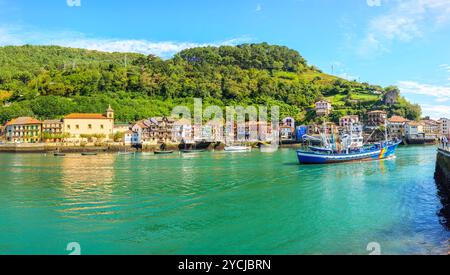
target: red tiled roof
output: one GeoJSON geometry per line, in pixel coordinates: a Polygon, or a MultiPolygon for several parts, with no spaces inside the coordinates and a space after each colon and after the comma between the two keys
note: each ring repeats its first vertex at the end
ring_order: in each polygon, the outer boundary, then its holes
{"type": "Polygon", "coordinates": [[[107,119],[104,115],[100,114],[88,113],[73,113],[64,117],[64,119],[107,119]]]}
{"type": "Polygon", "coordinates": [[[41,121],[38,120],[34,118],[30,117],[21,117],[14,119],[5,124],[5,126],[16,125],[28,125],[37,124],[41,124],[41,121]]]}
{"type": "Polygon", "coordinates": [[[409,122],[409,120],[401,116],[393,116],[387,120],[390,122],[395,123],[402,123],[409,122]]]}
{"type": "Polygon", "coordinates": [[[425,124],[430,125],[436,126],[440,123],[438,121],[430,120],[422,120],[421,122],[425,124]]]}
{"type": "Polygon", "coordinates": [[[423,126],[423,124],[419,122],[415,121],[411,121],[407,123],[408,125],[413,126],[423,126]]]}

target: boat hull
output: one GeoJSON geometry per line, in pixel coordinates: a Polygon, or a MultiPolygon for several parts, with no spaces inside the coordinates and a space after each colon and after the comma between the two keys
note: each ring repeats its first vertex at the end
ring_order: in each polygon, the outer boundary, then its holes
{"type": "Polygon", "coordinates": [[[251,147],[239,146],[232,146],[224,148],[225,151],[228,152],[249,152],[253,149],[251,147]]]}
{"type": "Polygon", "coordinates": [[[173,151],[155,151],[154,154],[157,155],[167,155],[172,154],[175,152],[173,151]]]}
{"type": "Polygon", "coordinates": [[[99,154],[97,153],[81,153],[82,156],[96,156],[99,154]]]}
{"type": "Polygon", "coordinates": [[[297,156],[300,164],[323,164],[340,163],[360,161],[367,161],[385,159],[394,156],[399,143],[389,145],[381,149],[376,149],[368,151],[355,153],[345,154],[325,154],[314,152],[300,151],[302,150],[297,151],[297,156]]]}
{"type": "Polygon", "coordinates": [[[181,150],[182,153],[191,154],[206,152],[206,150],[198,149],[200,150],[181,150]]]}

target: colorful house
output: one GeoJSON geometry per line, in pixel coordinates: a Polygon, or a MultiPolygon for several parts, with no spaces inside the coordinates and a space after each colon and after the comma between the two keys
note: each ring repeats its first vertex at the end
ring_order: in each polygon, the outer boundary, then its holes
{"type": "Polygon", "coordinates": [[[410,138],[423,138],[425,135],[424,131],[424,127],[423,123],[418,122],[414,121],[410,121],[405,124],[405,132],[407,137],[410,138]]]}
{"type": "Polygon", "coordinates": [[[42,129],[42,122],[34,118],[30,117],[19,117],[8,122],[5,126],[5,138],[7,142],[18,143],[38,143],[41,141],[42,129]]]}
{"type": "Polygon", "coordinates": [[[440,135],[443,136],[447,136],[445,137],[450,138],[450,119],[446,118],[442,118],[439,120],[440,124],[440,135]]]}
{"type": "Polygon", "coordinates": [[[295,139],[295,119],[291,117],[286,117],[281,121],[280,128],[280,137],[281,141],[291,141],[295,139]]]}
{"type": "Polygon", "coordinates": [[[63,140],[64,135],[63,131],[64,127],[64,123],[60,120],[44,120],[42,123],[42,140],[45,142],[59,142],[63,140]]]}
{"type": "Polygon", "coordinates": [[[379,110],[375,110],[368,113],[368,120],[367,125],[371,127],[377,127],[385,124],[387,119],[387,112],[379,110]]]}
{"type": "Polygon", "coordinates": [[[137,144],[150,144],[154,145],[158,144],[171,143],[173,138],[173,128],[175,121],[174,119],[165,117],[157,117],[139,121],[133,125],[132,130],[135,134],[133,138],[133,142],[137,142],[137,144]]]}
{"type": "Polygon", "coordinates": [[[172,141],[174,142],[183,143],[181,142],[188,143],[192,143],[193,137],[193,128],[189,119],[179,119],[173,123],[172,132],[172,141]]]}
{"type": "Polygon", "coordinates": [[[406,123],[410,122],[409,120],[401,116],[393,116],[387,120],[388,122],[387,126],[391,137],[401,138],[405,136],[405,127],[406,123]]]}
{"type": "Polygon", "coordinates": [[[359,123],[359,116],[355,115],[347,115],[349,116],[344,116],[340,118],[339,122],[339,126],[343,127],[347,127],[351,125],[351,124],[355,124],[359,123]]]}

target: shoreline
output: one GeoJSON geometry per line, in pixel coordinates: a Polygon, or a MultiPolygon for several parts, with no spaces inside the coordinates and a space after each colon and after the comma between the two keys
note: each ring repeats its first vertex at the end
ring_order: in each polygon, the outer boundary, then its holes
{"type": "MultiPolygon", "coordinates": [[[[4,154],[8,153],[13,154],[31,154],[54,153],[56,152],[61,153],[84,153],[88,152],[103,153],[134,152],[152,152],[164,150],[169,151],[180,151],[186,149],[198,149],[210,151],[223,151],[226,146],[224,143],[200,143],[195,146],[186,146],[182,144],[148,145],[144,145],[139,148],[129,145],[112,144],[86,145],[85,146],[65,144],[47,143],[41,143],[37,144],[0,144],[0,154],[4,154]]],[[[258,143],[249,143],[252,147],[256,147],[258,143]]]]}
{"type": "MultiPolygon", "coordinates": [[[[196,146],[192,146],[185,148],[185,146],[181,144],[166,144],[163,150],[162,145],[143,145],[142,148],[138,148],[128,145],[111,144],[99,145],[90,145],[82,146],[78,145],[60,144],[45,143],[39,144],[0,144],[0,154],[42,154],[55,153],[55,152],[68,154],[73,153],[108,153],[131,152],[140,152],[149,153],[162,150],[170,151],[181,151],[185,149],[196,149],[210,151],[223,151],[226,146],[224,143],[219,142],[217,143],[201,143],[196,146]]],[[[299,149],[304,145],[300,143],[291,143],[279,145],[279,149],[299,149]]],[[[402,145],[402,147],[410,147],[433,146],[430,144],[416,144],[412,145],[402,145]]],[[[253,142],[245,144],[250,147],[254,148],[258,148],[261,143],[253,142]]]]}

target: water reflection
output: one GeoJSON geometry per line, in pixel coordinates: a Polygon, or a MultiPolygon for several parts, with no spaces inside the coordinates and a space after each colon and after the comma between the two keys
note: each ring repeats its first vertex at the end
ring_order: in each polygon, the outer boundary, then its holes
{"type": "Polygon", "coordinates": [[[96,156],[87,156],[69,155],[61,159],[60,167],[61,171],[61,191],[64,199],[61,206],[62,212],[82,215],[85,214],[107,214],[111,206],[110,204],[113,199],[113,180],[115,172],[114,165],[116,156],[111,154],[103,154],[96,156]]]}
{"type": "Polygon", "coordinates": [[[0,155],[0,209],[0,233],[0,244],[10,248],[19,247],[16,251],[34,251],[44,253],[61,253],[60,244],[51,243],[78,240],[89,250],[85,253],[196,254],[365,254],[367,242],[375,241],[382,244],[384,254],[438,253],[450,236],[439,222],[436,211],[441,208],[433,178],[435,149],[426,147],[399,148],[398,159],[337,165],[301,166],[285,165],[296,161],[295,150],[281,150],[273,155],[254,152],[243,154],[210,153],[161,156],[139,154],[135,156],[102,155],[87,157],[72,155],[62,158],[34,155],[0,155]]]}

